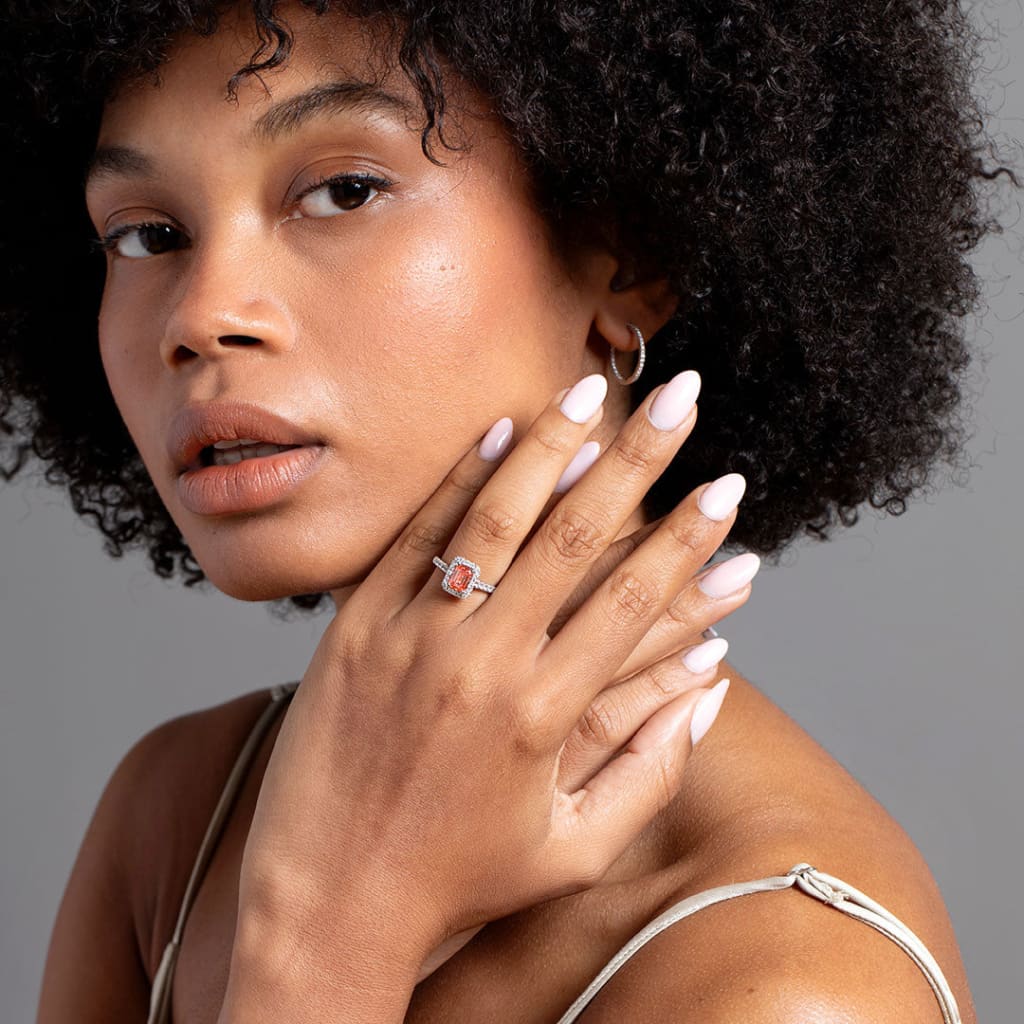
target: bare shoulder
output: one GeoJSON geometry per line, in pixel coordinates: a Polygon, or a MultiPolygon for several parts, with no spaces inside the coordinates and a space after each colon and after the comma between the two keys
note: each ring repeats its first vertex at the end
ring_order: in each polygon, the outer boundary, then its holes
{"type": "MultiPolygon", "coordinates": [[[[775,705],[731,667],[726,672],[736,684],[718,721],[690,762],[680,815],[705,816],[700,839],[683,858],[682,884],[659,906],[658,914],[686,897],[720,886],[784,874],[803,861],[854,886],[901,920],[924,944],[939,965],[956,998],[964,1024],[975,1024],[976,1018],[961,955],[944,901],[926,862],[906,832],[845,769],[775,705]]],[[[664,1022],[698,1019],[713,1024],[742,1020],[757,1024],[813,1024],[843,1020],[852,1024],[943,1021],[942,1010],[925,974],[898,944],[866,923],[794,887],[742,896],[711,905],[671,925],[641,948],[610,980],[580,1017],[581,1024],[605,1024],[624,1019],[664,1022]]]]}
{"type": "Polygon", "coordinates": [[[181,896],[194,855],[233,758],[260,707],[269,700],[269,691],[258,691],[206,709],[179,716],[153,728],[136,740],[120,759],[104,787],[82,839],[59,906],[49,942],[37,1013],[39,1024],[75,1019],[82,1022],[144,1019],[150,996],[150,984],[161,950],[154,950],[154,929],[170,912],[170,903],[181,896]]]}
{"type": "Polygon", "coordinates": [[[123,776],[128,817],[134,824],[131,855],[131,903],[147,973],[152,977],[173,926],[202,838],[233,765],[257,719],[270,702],[271,688],[264,688],[172,718],[152,728],[133,744],[114,773],[123,776]]]}

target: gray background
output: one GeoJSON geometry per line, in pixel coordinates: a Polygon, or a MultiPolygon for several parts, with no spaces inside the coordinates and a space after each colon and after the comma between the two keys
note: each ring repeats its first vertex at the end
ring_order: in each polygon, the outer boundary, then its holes
{"type": "MultiPolygon", "coordinates": [[[[979,354],[970,388],[978,394],[970,452],[974,465],[965,485],[948,484],[897,519],[866,511],[862,522],[827,545],[801,541],[777,568],[763,567],[749,604],[724,622],[732,662],[802,724],[885,805],[918,844],[940,884],[957,931],[982,1022],[1019,1021],[1023,899],[1016,883],[1022,859],[1020,730],[1024,709],[1015,641],[1023,622],[1019,527],[1024,446],[1024,354],[1019,343],[1024,303],[1024,267],[1021,260],[1020,199],[1010,197],[999,217],[1011,226],[1006,235],[989,240],[973,260],[987,283],[987,308],[967,326],[979,354]]],[[[141,553],[116,562],[103,554],[100,534],[74,516],[63,494],[25,480],[0,489],[0,986],[5,1022],[33,1019],[50,929],[73,859],[102,788],[119,758],[141,734],[170,717],[302,675],[330,615],[285,625],[270,617],[266,607],[172,585],[152,576],[141,553]]],[[[1019,168],[1024,108],[1024,29],[1018,0],[975,7],[978,19],[987,22],[986,85],[978,88],[993,110],[992,127],[1006,157],[1019,168]]]]}

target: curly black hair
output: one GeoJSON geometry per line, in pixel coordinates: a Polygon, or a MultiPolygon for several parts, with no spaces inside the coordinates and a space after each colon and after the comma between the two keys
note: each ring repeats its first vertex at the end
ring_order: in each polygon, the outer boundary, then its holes
{"type": "MultiPolygon", "coordinates": [[[[446,133],[445,68],[451,68],[489,97],[532,174],[537,201],[557,241],[612,223],[622,252],[668,277],[680,308],[649,346],[647,368],[630,391],[634,410],[649,391],[685,367],[701,372],[703,422],[643,501],[648,520],[665,515],[689,490],[729,469],[748,479],[744,506],[723,548],[745,548],[773,560],[799,532],[825,541],[837,522],[852,526],[863,503],[901,515],[909,497],[932,485],[938,464],[961,465],[966,434],[965,372],[971,359],[961,322],[981,301],[981,288],[966,255],[1001,224],[988,211],[984,186],[1003,175],[1021,187],[1012,169],[998,163],[973,81],[980,35],[956,2],[930,0],[573,0],[540,4],[527,0],[397,0],[393,2],[301,0],[317,16],[337,7],[381,25],[423,105],[422,151],[437,162],[436,146],[458,149],[446,133]]],[[[32,454],[44,463],[47,483],[67,486],[76,513],[93,518],[112,557],[146,544],[154,572],[165,579],[179,569],[190,587],[206,578],[160,500],[114,404],[99,360],[96,323],[105,270],[85,208],[81,176],[95,145],[102,107],[119,84],[155,72],[180,34],[210,35],[232,3],[192,0],[10,0],[0,71],[6,105],[0,113],[0,138],[10,155],[0,211],[0,471],[10,481],[32,454]]],[[[294,38],[275,0],[251,0],[260,46],[226,84],[230,99],[240,79],[286,61],[294,38]]],[[[326,594],[306,594],[275,601],[275,612],[318,609],[326,594]]]]}

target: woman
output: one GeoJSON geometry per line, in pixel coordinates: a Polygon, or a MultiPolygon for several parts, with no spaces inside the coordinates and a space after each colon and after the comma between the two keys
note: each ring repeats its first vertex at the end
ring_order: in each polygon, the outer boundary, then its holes
{"type": "Polygon", "coordinates": [[[112,543],[146,542],[157,573],[209,581],[234,598],[337,609],[301,680],[166,723],[129,750],[107,785],[76,861],[50,942],[38,1020],[247,1021],[976,1020],[944,903],[918,850],[869,794],[730,664],[710,627],[747,601],[760,556],[776,556],[801,530],[822,538],[866,501],[898,513],[937,462],[959,451],[957,379],[969,361],[957,326],[977,294],[965,254],[989,229],[972,186],[1006,169],[986,165],[967,81],[970,34],[955,5],[586,5],[70,3],[13,12],[4,132],[19,154],[5,208],[3,421],[13,432],[11,474],[34,449],[112,543]],[[748,549],[709,571],[703,566],[722,545],[748,549]],[[69,341],[58,376],[43,339],[69,341]],[[48,209],[24,207],[48,175],[48,209]],[[658,938],[644,927],[672,909],[658,938]]]}

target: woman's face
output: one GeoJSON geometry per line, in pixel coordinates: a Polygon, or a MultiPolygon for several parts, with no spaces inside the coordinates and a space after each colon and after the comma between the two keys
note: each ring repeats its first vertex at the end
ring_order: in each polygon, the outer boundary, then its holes
{"type": "Polygon", "coordinates": [[[120,163],[89,180],[88,211],[99,234],[143,222],[172,225],[173,232],[129,231],[110,255],[99,321],[101,356],[115,401],[162,499],[205,573],[219,589],[241,599],[258,601],[330,589],[337,603],[371,568],[454,463],[504,414],[513,417],[517,438],[558,389],[606,366],[607,344],[594,330],[596,303],[616,269],[608,254],[591,254],[570,278],[551,250],[543,223],[532,206],[520,161],[478,95],[450,93],[472,116],[460,119],[474,146],[467,156],[436,148],[445,168],[428,162],[421,150],[419,98],[400,70],[382,79],[381,86],[414,114],[372,93],[357,104],[336,103],[300,120],[271,114],[271,109],[320,83],[375,79],[365,24],[335,13],[318,18],[296,5],[284,10],[296,41],[285,67],[242,79],[236,105],[224,99],[227,80],[258,45],[247,19],[230,16],[212,38],[189,38],[173,50],[156,87],[148,79],[119,93],[105,110],[97,146],[137,149],[146,159],[146,171],[120,163]],[[241,512],[196,511],[183,505],[167,441],[173,418],[184,407],[222,400],[252,401],[297,424],[324,445],[316,470],[270,505],[241,512]],[[340,174],[373,176],[387,184],[324,186],[298,197],[321,179],[340,174]]]}

